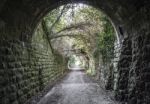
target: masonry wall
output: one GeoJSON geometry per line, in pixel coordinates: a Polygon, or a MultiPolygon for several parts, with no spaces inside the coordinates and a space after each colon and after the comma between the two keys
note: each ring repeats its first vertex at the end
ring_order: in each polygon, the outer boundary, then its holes
{"type": "Polygon", "coordinates": [[[129,94],[128,101],[129,104],[149,104],[150,102],[150,29],[150,24],[146,24],[149,23],[150,23],[150,21],[148,18],[147,14],[149,9],[145,7],[138,12],[138,14],[143,14],[136,17],[134,18],[140,17],[142,16],[144,20],[139,22],[136,27],[138,27],[132,31],[133,33],[132,41],[133,39],[132,46],[132,60],[131,69],[129,73],[129,82],[128,89],[129,94]],[[146,21],[148,22],[145,22],[146,21]]]}
{"type": "Polygon", "coordinates": [[[121,55],[120,55],[117,68],[118,68],[117,73],[118,73],[118,77],[117,81],[118,80],[116,84],[117,85],[115,90],[116,92],[116,98],[121,101],[126,101],[128,96],[128,85],[129,75],[130,67],[132,59],[132,52],[131,45],[131,41],[129,37],[126,37],[123,41],[121,49],[121,55]]]}
{"type": "Polygon", "coordinates": [[[65,62],[63,62],[61,56],[59,61],[56,59],[54,54],[52,53],[50,48],[47,42],[43,36],[44,35],[39,32],[34,35],[32,40],[31,43],[27,43],[19,40],[10,40],[4,39],[0,41],[0,104],[23,104],[33,96],[37,93],[41,91],[48,83],[56,81],[59,78],[65,73],[65,62]],[[62,61],[62,63],[59,62],[62,61]]]}
{"type": "Polygon", "coordinates": [[[136,7],[136,11],[134,15],[131,16],[130,21],[126,22],[126,29],[127,31],[125,35],[124,33],[124,40],[123,45],[121,50],[121,54],[118,67],[119,73],[118,83],[116,92],[117,97],[118,100],[127,101],[128,104],[149,104],[150,102],[150,89],[149,91],[150,85],[150,73],[149,75],[150,69],[150,65],[149,67],[150,61],[150,24],[149,13],[150,15],[149,7],[149,3],[145,4],[143,5],[145,6],[134,6],[136,7]]]}
{"type": "Polygon", "coordinates": [[[113,85],[113,90],[116,90],[117,89],[117,85],[119,76],[118,67],[118,63],[120,59],[121,50],[122,44],[123,43],[115,42],[114,49],[114,59],[112,60],[113,64],[113,82],[112,87],[113,85]]]}

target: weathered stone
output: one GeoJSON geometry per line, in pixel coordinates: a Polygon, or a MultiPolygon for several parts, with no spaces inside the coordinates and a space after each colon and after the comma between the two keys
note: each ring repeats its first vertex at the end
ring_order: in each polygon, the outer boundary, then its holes
{"type": "MultiPolygon", "coordinates": [[[[40,50],[38,46],[38,48],[34,48],[34,50],[31,49],[33,47],[32,45],[28,44],[27,45],[24,43],[27,46],[21,48],[21,41],[17,42],[16,41],[14,45],[14,41],[9,41],[8,43],[7,41],[7,46],[5,47],[6,51],[2,52],[4,49],[1,48],[1,55],[6,56],[2,58],[0,58],[1,63],[0,66],[0,89],[1,87],[0,95],[1,95],[0,99],[0,103],[5,104],[22,104],[24,103],[34,95],[38,92],[40,91],[39,88],[42,90],[47,84],[48,82],[52,80],[50,79],[57,80],[58,77],[55,76],[60,76],[63,74],[59,74],[61,69],[55,67],[58,65],[56,60],[53,60],[55,59],[50,57],[52,56],[51,52],[47,54],[47,51],[46,52],[47,55],[43,56],[44,52],[40,50]],[[54,69],[55,69],[55,73],[52,73],[54,69]],[[22,52],[23,49],[24,54],[21,54],[22,52]],[[30,52],[28,53],[29,48],[30,50],[31,48],[30,52]],[[31,55],[30,57],[30,53],[34,53],[31,55]],[[39,58],[40,56],[40,60],[36,60],[39,58]],[[50,64],[49,63],[49,62],[54,62],[50,64]],[[8,50],[12,48],[14,49],[10,50],[8,50]],[[31,61],[29,60],[32,59],[31,61]],[[3,89],[6,88],[8,89],[3,89]],[[12,53],[13,51],[13,55],[12,53]]],[[[45,49],[48,50],[47,49],[47,45],[45,49]]],[[[4,41],[3,41],[4,43],[6,42],[4,41]]]]}

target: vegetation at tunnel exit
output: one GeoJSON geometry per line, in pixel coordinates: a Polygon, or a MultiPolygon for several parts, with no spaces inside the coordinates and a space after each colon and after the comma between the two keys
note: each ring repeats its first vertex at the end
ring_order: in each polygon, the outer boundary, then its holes
{"type": "MultiPolygon", "coordinates": [[[[105,15],[101,12],[93,7],[82,4],[68,4],[57,8],[52,11],[42,20],[40,24],[42,25],[45,36],[49,42],[49,44],[52,49],[52,50],[56,51],[65,57],[69,57],[74,54],[78,54],[85,56],[88,62],[94,64],[91,60],[94,60],[94,58],[99,58],[100,53],[102,56],[103,62],[110,62],[113,56],[115,37],[115,33],[112,25],[106,15],[105,15]],[[80,50],[81,51],[77,53],[76,50],[80,50]],[[70,50],[75,50],[73,51],[68,51],[70,50]]],[[[88,66],[91,70],[90,66],[92,65],[89,64],[88,66]]]]}

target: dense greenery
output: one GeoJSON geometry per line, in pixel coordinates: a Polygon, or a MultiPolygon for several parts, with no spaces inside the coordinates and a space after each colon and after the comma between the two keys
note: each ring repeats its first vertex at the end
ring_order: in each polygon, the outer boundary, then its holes
{"type": "MultiPolygon", "coordinates": [[[[95,68],[93,67],[94,63],[94,59],[96,63],[96,61],[99,57],[100,54],[104,63],[110,62],[113,56],[114,44],[115,39],[113,26],[112,25],[106,15],[105,15],[101,12],[93,7],[81,4],[68,4],[63,6],[62,6],[55,9],[48,14],[41,22],[44,33],[46,38],[47,38],[52,49],[56,54],[56,51],[64,57],[69,57],[75,54],[78,54],[83,55],[88,62],[89,64],[88,66],[90,70],[94,70],[95,68]],[[75,50],[73,51],[68,51],[70,50],[75,50]],[[81,50],[77,52],[76,50],[81,50]]],[[[90,71],[88,72],[92,72],[94,71],[90,71]]]]}
{"type": "Polygon", "coordinates": [[[104,28],[102,33],[99,33],[98,44],[98,51],[99,53],[99,50],[102,55],[103,61],[106,62],[110,62],[113,57],[114,53],[113,55],[114,49],[115,36],[113,35],[115,35],[114,28],[113,28],[111,23],[109,22],[108,18],[104,17],[106,18],[104,18],[105,24],[103,24],[103,28],[104,28]]]}
{"type": "Polygon", "coordinates": [[[94,8],[90,7],[86,7],[82,9],[78,12],[80,15],[77,15],[78,16],[79,16],[78,18],[80,18],[80,16],[82,13],[83,15],[85,20],[87,21],[91,21],[98,27],[93,27],[97,30],[95,31],[91,31],[94,33],[89,35],[91,36],[90,37],[96,37],[95,41],[93,41],[97,44],[94,47],[96,46],[96,48],[93,55],[94,55],[95,59],[96,58],[98,57],[100,53],[102,54],[103,62],[107,62],[111,61],[112,57],[113,59],[114,44],[116,37],[115,39],[115,34],[114,29],[110,21],[107,17],[107,16],[103,14],[103,13],[99,11],[94,8]],[[92,36],[90,35],[94,35],[92,36]]]}

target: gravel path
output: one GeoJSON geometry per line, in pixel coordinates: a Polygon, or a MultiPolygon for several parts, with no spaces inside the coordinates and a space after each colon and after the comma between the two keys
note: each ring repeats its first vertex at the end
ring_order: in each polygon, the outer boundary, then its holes
{"type": "Polygon", "coordinates": [[[39,102],[38,104],[119,104],[111,99],[107,94],[100,86],[99,84],[94,81],[82,71],[71,71],[71,72],[67,74],[67,75],[60,83],[55,85],[39,102]]]}

